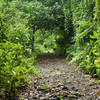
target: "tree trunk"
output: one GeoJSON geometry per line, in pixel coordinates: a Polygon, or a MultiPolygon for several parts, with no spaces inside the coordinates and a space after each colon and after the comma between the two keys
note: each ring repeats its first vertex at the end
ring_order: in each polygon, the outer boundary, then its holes
{"type": "Polygon", "coordinates": [[[34,52],[34,34],[32,35],[31,44],[32,48],[32,52],[34,52]]]}

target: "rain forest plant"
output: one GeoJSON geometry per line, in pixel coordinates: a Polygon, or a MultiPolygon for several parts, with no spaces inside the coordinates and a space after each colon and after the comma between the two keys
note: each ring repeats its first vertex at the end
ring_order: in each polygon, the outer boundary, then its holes
{"type": "Polygon", "coordinates": [[[5,43],[0,43],[0,87],[1,85],[0,89],[4,89],[3,90],[8,92],[9,94],[10,92],[10,96],[16,95],[15,94],[17,87],[21,86],[23,83],[27,82],[28,73],[28,71],[29,73],[32,68],[32,66],[29,67],[26,63],[25,65],[25,59],[23,55],[23,49],[21,45],[19,44],[17,44],[6,41],[5,43]]]}
{"type": "Polygon", "coordinates": [[[74,58],[73,56],[71,63],[76,62],[77,62],[78,65],[84,68],[86,73],[93,74],[98,74],[96,75],[100,76],[100,68],[99,59],[100,55],[99,53],[100,49],[99,42],[100,44],[99,39],[99,29],[100,21],[99,17],[100,11],[100,4],[99,0],[93,1],[95,0],[82,0],[76,5],[76,9],[73,11],[73,15],[75,19],[73,19],[74,27],[75,31],[75,35],[74,37],[75,41],[75,45],[74,45],[76,49],[74,53],[73,54],[74,58]],[[80,11],[77,10],[80,9],[80,11]],[[81,17],[76,17],[79,16],[81,17]]]}
{"type": "Polygon", "coordinates": [[[29,42],[30,35],[32,32],[32,30],[27,26],[28,24],[28,17],[29,15],[24,12],[23,11],[23,6],[21,1],[16,0],[12,1],[8,1],[8,3],[5,2],[7,1],[3,1],[1,0],[0,3],[0,92],[2,92],[2,91],[6,93],[5,95],[8,96],[6,95],[13,97],[18,93],[17,90],[19,90],[19,86],[20,87],[24,84],[29,82],[28,78],[29,78],[30,73],[34,74],[38,74],[37,68],[36,70],[34,63],[35,61],[35,57],[34,55],[30,50],[30,40],[29,42]]]}
{"type": "Polygon", "coordinates": [[[38,74],[38,73],[37,69],[33,66],[35,66],[34,62],[37,54],[41,52],[43,53],[46,52],[51,52],[57,54],[62,54],[67,56],[67,59],[71,58],[71,63],[76,62],[80,66],[85,69],[85,72],[91,74],[96,74],[100,77],[100,4],[99,0],[0,0],[0,87],[1,91],[5,91],[11,95],[9,96],[14,96],[19,87],[20,87],[25,83],[27,83],[28,77],[30,73],[33,73],[38,74]]]}

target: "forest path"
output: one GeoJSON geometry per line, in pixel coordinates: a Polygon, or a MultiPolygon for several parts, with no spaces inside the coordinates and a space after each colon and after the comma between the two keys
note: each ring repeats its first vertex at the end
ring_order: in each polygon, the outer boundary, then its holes
{"type": "Polygon", "coordinates": [[[95,79],[88,75],[84,75],[82,72],[78,71],[76,71],[76,67],[67,65],[65,59],[65,57],[61,56],[40,55],[38,61],[39,68],[42,75],[40,78],[34,78],[32,83],[31,88],[28,94],[28,99],[26,100],[100,100],[100,83],[97,84],[95,79]]]}

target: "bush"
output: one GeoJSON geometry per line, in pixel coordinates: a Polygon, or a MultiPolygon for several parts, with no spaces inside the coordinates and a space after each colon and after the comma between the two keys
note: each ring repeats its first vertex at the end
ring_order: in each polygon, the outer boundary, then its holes
{"type": "Polygon", "coordinates": [[[6,41],[5,43],[0,43],[0,67],[1,65],[0,70],[0,84],[1,88],[0,86],[1,91],[4,90],[2,91],[6,91],[11,95],[9,96],[14,96],[15,94],[15,92],[19,86],[21,86],[23,83],[28,82],[28,78],[30,70],[33,68],[32,65],[28,66],[29,63],[27,63],[25,58],[23,54],[23,49],[21,45],[19,44],[17,44],[6,41]]]}

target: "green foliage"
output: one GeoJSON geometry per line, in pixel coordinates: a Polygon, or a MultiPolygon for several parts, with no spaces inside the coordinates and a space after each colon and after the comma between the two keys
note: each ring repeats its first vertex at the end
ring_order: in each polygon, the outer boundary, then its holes
{"type": "Polygon", "coordinates": [[[55,34],[51,34],[53,33],[48,31],[42,30],[43,31],[38,30],[34,36],[35,38],[34,44],[35,50],[37,53],[43,52],[41,53],[49,53],[47,52],[52,53],[56,52],[55,51],[54,49],[56,48],[56,39],[54,38],[56,38],[55,34]],[[40,39],[40,37],[41,37],[41,38],[40,39]]]}
{"type": "Polygon", "coordinates": [[[31,51],[30,39],[32,32],[32,30],[28,24],[29,23],[29,19],[30,15],[26,13],[24,7],[25,7],[25,3],[29,3],[28,2],[24,2],[24,4],[22,4],[22,1],[16,0],[12,0],[14,1],[9,1],[8,3],[5,1],[0,1],[0,91],[2,91],[7,92],[10,96],[14,96],[16,95],[16,91],[24,84],[30,82],[29,80],[29,76],[31,73],[36,75],[40,74],[39,73],[37,68],[35,68],[35,55],[31,51]]]}
{"type": "Polygon", "coordinates": [[[2,43],[0,43],[0,67],[1,65],[0,70],[0,78],[1,82],[0,80],[1,87],[0,88],[2,89],[6,89],[4,90],[12,93],[16,93],[15,92],[17,88],[17,87],[21,86],[24,82],[26,82],[28,78],[27,79],[28,71],[29,73],[32,68],[31,65],[29,68],[26,63],[25,65],[25,59],[22,54],[23,54],[23,49],[21,45],[19,44],[12,43],[7,41],[8,42],[2,43]]]}
{"type": "Polygon", "coordinates": [[[100,34],[99,36],[100,28],[100,9],[100,5],[98,1],[98,0],[64,0],[25,0],[1,0],[0,3],[0,76],[1,82],[0,80],[0,85],[2,85],[1,89],[5,91],[11,92],[11,95],[14,95],[16,90],[23,84],[28,80],[29,73],[33,73],[37,76],[39,74],[38,69],[33,66],[36,64],[35,59],[37,54],[41,52],[44,53],[44,52],[48,52],[60,54],[63,54],[67,56],[67,59],[72,58],[71,63],[76,62],[80,66],[84,68],[86,73],[92,74],[96,74],[100,77],[100,52],[99,54],[100,48],[100,34]]]}
{"type": "MultiPolygon", "coordinates": [[[[95,15],[96,9],[94,13],[95,6],[93,5],[95,4],[94,0],[89,1],[87,0],[82,0],[82,2],[79,1],[79,4],[77,4],[75,9],[73,12],[73,19],[74,17],[73,21],[75,30],[75,37],[74,35],[75,42],[74,47],[75,47],[71,62],[70,61],[71,65],[73,62],[77,62],[77,64],[83,68],[86,73],[93,74],[98,74],[96,75],[100,76],[100,65],[99,60],[100,56],[99,49],[100,48],[99,44],[99,40],[98,25],[98,21],[93,19],[95,19],[95,15]]],[[[71,54],[70,51],[69,54],[71,54]]]]}

